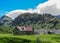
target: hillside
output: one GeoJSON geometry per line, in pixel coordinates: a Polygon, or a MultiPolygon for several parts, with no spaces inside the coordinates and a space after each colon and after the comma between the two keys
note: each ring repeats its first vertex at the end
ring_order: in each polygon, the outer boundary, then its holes
{"type": "Polygon", "coordinates": [[[1,16],[0,23],[0,33],[12,33],[12,28],[11,30],[10,24],[12,21],[12,19],[5,15],[2,17],[1,16]]]}
{"type": "Polygon", "coordinates": [[[26,14],[22,14],[17,17],[11,24],[13,25],[11,26],[23,25],[21,26],[30,25],[36,29],[41,29],[42,28],[47,29],[45,28],[50,29],[60,29],[60,19],[56,18],[57,17],[50,15],[52,14],[42,14],[44,15],[33,13],[34,14],[28,13],[24,13],[26,14]]]}

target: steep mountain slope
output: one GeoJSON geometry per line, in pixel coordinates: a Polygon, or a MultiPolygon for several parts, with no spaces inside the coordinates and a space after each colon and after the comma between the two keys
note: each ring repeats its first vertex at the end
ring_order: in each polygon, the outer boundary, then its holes
{"type": "Polygon", "coordinates": [[[17,17],[12,23],[12,26],[22,25],[26,26],[24,25],[30,25],[37,29],[44,28],[44,29],[48,28],[46,29],[51,29],[56,28],[54,29],[59,29],[60,28],[59,24],[60,26],[60,19],[56,18],[56,17],[49,14],[42,14],[44,15],[33,13],[35,14],[26,13],[24,14],[22,14],[17,17]]]}

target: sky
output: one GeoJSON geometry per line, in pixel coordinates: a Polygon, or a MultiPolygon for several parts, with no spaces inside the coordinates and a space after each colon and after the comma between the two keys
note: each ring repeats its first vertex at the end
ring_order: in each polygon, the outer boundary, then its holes
{"type": "Polygon", "coordinates": [[[33,9],[34,8],[39,4],[44,2],[48,0],[0,0],[0,17],[4,15],[4,13],[9,11],[21,9],[27,9],[32,8],[33,9]]]}

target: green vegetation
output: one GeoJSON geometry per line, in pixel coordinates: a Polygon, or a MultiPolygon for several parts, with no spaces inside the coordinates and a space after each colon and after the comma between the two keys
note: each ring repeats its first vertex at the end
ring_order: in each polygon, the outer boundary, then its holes
{"type": "Polygon", "coordinates": [[[3,34],[8,34],[6,33],[12,34],[13,29],[9,27],[5,26],[0,26],[0,33],[3,34]]]}
{"type": "MultiPolygon", "coordinates": [[[[36,43],[36,39],[38,35],[23,35],[17,36],[10,34],[0,34],[0,43],[36,43]]],[[[53,35],[44,34],[46,35],[43,34],[41,35],[39,35],[39,40],[40,38],[41,43],[60,43],[60,35],[56,34],[58,35],[53,34],[53,35]]]]}

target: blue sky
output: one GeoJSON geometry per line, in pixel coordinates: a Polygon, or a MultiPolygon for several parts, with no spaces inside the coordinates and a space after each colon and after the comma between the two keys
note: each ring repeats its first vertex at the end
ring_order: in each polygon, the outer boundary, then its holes
{"type": "Polygon", "coordinates": [[[34,8],[40,3],[42,3],[48,0],[0,0],[0,18],[2,16],[4,12],[10,11],[18,9],[25,9],[34,8]],[[1,13],[2,13],[2,14],[1,15],[1,13]]]}

